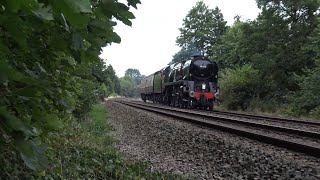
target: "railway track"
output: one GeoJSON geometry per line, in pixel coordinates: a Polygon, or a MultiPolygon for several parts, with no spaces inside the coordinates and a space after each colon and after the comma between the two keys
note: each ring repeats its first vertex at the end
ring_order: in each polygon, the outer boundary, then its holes
{"type": "MultiPolygon", "coordinates": [[[[161,106],[152,104],[124,101],[115,101],[132,107],[133,107],[168,116],[193,123],[204,127],[213,128],[238,135],[245,137],[274,145],[313,156],[320,157],[320,133],[316,130],[320,130],[320,126],[317,124],[308,124],[303,121],[296,120],[292,122],[286,121],[281,121],[282,125],[285,122],[289,124],[292,123],[296,126],[300,123],[305,127],[310,125],[312,130],[308,130],[296,128],[279,126],[280,125],[262,123],[269,120],[268,118],[264,119],[260,119],[255,122],[255,117],[245,117],[243,116],[239,118],[239,116],[231,117],[229,113],[224,115],[220,114],[218,115],[211,113],[206,113],[181,109],[178,109],[166,106],[161,106]],[[245,118],[249,119],[251,120],[245,120],[245,118]]],[[[271,118],[270,121],[277,121],[271,118]]]]}
{"type": "Polygon", "coordinates": [[[219,111],[215,110],[214,112],[215,114],[224,115],[229,115],[244,118],[248,118],[258,120],[264,120],[275,121],[280,122],[280,121],[284,122],[293,123],[309,125],[318,126],[320,127],[320,122],[312,120],[301,120],[285,118],[277,117],[273,117],[260,115],[248,114],[232,112],[219,111]]]}

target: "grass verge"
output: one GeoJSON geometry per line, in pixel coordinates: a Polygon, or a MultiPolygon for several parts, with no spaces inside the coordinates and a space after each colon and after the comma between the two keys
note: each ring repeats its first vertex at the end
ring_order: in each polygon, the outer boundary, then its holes
{"type": "Polygon", "coordinates": [[[114,142],[110,134],[111,129],[107,121],[108,114],[106,108],[103,104],[96,104],[90,113],[88,118],[82,122],[78,123],[71,123],[61,138],[57,137],[54,141],[53,145],[49,152],[49,157],[51,157],[52,167],[45,176],[47,178],[55,178],[72,179],[76,178],[95,179],[178,179],[178,177],[170,174],[154,173],[148,171],[146,165],[139,163],[133,164],[125,161],[121,155],[114,147],[114,142]]]}
{"type": "Polygon", "coordinates": [[[145,163],[133,163],[127,162],[119,152],[114,148],[114,141],[111,135],[111,129],[107,120],[108,115],[106,107],[102,104],[96,104],[93,108],[88,117],[79,122],[73,119],[66,123],[63,129],[57,132],[50,133],[46,136],[45,141],[48,146],[47,155],[49,164],[45,171],[38,172],[34,172],[26,167],[20,157],[12,147],[4,146],[4,139],[0,137],[0,143],[1,147],[6,147],[0,149],[0,179],[118,179],[122,180],[133,179],[141,180],[146,179],[182,179],[174,175],[149,171],[145,163]]]}

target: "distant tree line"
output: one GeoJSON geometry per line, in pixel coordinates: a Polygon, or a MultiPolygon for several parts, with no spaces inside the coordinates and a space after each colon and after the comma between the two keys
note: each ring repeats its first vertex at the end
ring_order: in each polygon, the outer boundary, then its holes
{"type": "Polygon", "coordinates": [[[172,62],[182,61],[196,53],[207,55],[212,60],[216,61],[220,68],[220,78],[221,100],[224,107],[230,109],[255,110],[273,112],[279,112],[297,116],[307,116],[320,117],[320,23],[319,12],[320,2],[316,0],[257,0],[256,2],[261,11],[256,19],[243,21],[240,16],[236,16],[233,26],[227,26],[222,14],[218,7],[211,9],[202,1],[197,2],[184,19],[182,28],[176,42],[182,49],[174,55],[172,62]]]}
{"type": "Polygon", "coordinates": [[[142,79],[144,76],[145,75],[141,75],[139,70],[137,69],[130,68],[125,71],[125,76],[120,78],[120,87],[121,85],[120,94],[121,96],[130,97],[138,97],[140,96],[138,92],[137,85],[139,85],[140,84],[142,79]]]}

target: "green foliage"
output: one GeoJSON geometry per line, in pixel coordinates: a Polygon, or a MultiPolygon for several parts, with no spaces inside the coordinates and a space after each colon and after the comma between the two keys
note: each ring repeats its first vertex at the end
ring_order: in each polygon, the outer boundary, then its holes
{"type": "MultiPolygon", "coordinates": [[[[54,132],[49,134],[50,138],[47,139],[47,144],[51,145],[47,152],[49,160],[49,171],[42,171],[35,174],[24,167],[22,162],[18,162],[5,166],[1,166],[1,178],[33,179],[89,179],[147,179],[179,179],[179,177],[168,174],[162,174],[155,172],[151,173],[143,163],[137,163],[135,164],[125,161],[122,155],[114,148],[114,141],[110,134],[111,129],[108,123],[108,115],[106,107],[102,104],[95,104],[89,114],[88,118],[79,123],[75,121],[68,121],[66,128],[59,132],[60,133],[54,132]]],[[[5,161],[9,159],[0,159],[0,163],[11,163],[15,160],[19,159],[15,154],[15,158],[10,151],[6,152],[0,148],[0,152],[10,156],[11,160],[5,161]]]]}
{"type": "Polygon", "coordinates": [[[174,54],[172,61],[171,60],[170,64],[175,64],[173,63],[180,62],[186,60],[187,60],[191,59],[189,58],[195,55],[201,54],[201,52],[200,52],[194,47],[190,47],[188,48],[182,48],[178,53],[174,54]]]}
{"type": "Polygon", "coordinates": [[[136,83],[135,79],[129,76],[125,76],[121,78],[120,79],[121,92],[120,94],[121,96],[130,97],[134,97],[138,96],[138,93],[136,88],[135,88],[137,84],[136,83]]]}
{"type": "Polygon", "coordinates": [[[138,96],[138,92],[136,87],[140,84],[143,77],[138,69],[134,69],[130,68],[125,71],[125,76],[121,78],[120,79],[120,94],[121,96],[130,97],[136,97],[138,96]]]}
{"type": "Polygon", "coordinates": [[[75,104],[75,108],[72,112],[75,117],[79,119],[83,119],[90,111],[92,107],[92,105],[96,103],[98,100],[98,95],[97,84],[91,81],[85,80],[80,80],[78,81],[82,83],[79,83],[77,87],[75,87],[77,90],[76,94],[77,98],[77,102],[75,104]]]}
{"type": "Polygon", "coordinates": [[[183,49],[179,53],[174,56],[174,61],[180,61],[185,59],[178,60],[179,56],[183,54],[182,58],[185,58],[186,51],[188,56],[190,51],[192,53],[196,50],[200,52],[196,52],[198,56],[199,53],[202,55],[206,54],[212,57],[213,53],[211,48],[217,44],[219,40],[221,35],[225,32],[226,28],[226,20],[225,22],[223,16],[218,6],[214,9],[209,9],[203,1],[198,1],[194,7],[190,10],[186,16],[183,21],[183,27],[179,29],[180,31],[180,35],[175,42],[183,49]]]}
{"type": "Polygon", "coordinates": [[[138,69],[134,69],[130,68],[125,71],[125,76],[127,76],[133,78],[135,82],[135,84],[140,84],[142,77],[142,75],[141,75],[139,70],[138,69]]]}
{"type": "Polygon", "coordinates": [[[241,20],[237,20],[230,28],[228,28],[226,32],[221,36],[221,40],[217,45],[212,47],[215,55],[214,59],[217,62],[220,69],[236,67],[237,66],[241,66],[245,64],[244,53],[242,52],[246,49],[245,48],[243,43],[245,42],[244,35],[245,31],[244,29],[245,23],[240,21],[241,20]]]}
{"type": "Polygon", "coordinates": [[[320,81],[320,38],[320,23],[314,31],[308,38],[308,44],[303,48],[303,53],[308,55],[312,55],[310,58],[314,61],[315,65],[314,68],[309,69],[305,69],[306,75],[301,76],[296,76],[296,81],[299,82],[300,90],[295,92],[290,98],[289,114],[296,115],[296,116],[301,115],[306,115],[310,114],[312,116],[316,118],[320,118],[320,89],[319,85],[320,81]]]}
{"type": "Polygon", "coordinates": [[[101,85],[99,94],[101,97],[102,98],[106,97],[115,92],[118,93],[120,92],[120,83],[119,79],[116,75],[116,73],[111,64],[107,66],[103,60],[100,60],[100,63],[95,66],[92,71],[92,74],[101,85]],[[104,88],[101,87],[101,86],[105,86],[103,85],[108,85],[104,88]]]}
{"type": "MultiPolygon", "coordinates": [[[[99,88],[99,84],[94,82],[91,71],[94,66],[100,63],[99,55],[102,47],[114,42],[120,42],[120,37],[112,30],[116,24],[115,19],[119,20],[126,24],[131,25],[131,21],[134,17],[128,6],[115,0],[105,1],[92,1],[86,0],[76,1],[72,0],[58,1],[3,0],[0,4],[0,84],[0,114],[1,148],[8,147],[9,154],[20,154],[22,159],[28,168],[38,171],[46,169],[46,159],[43,155],[45,148],[41,141],[46,140],[52,131],[61,128],[65,121],[71,118],[72,114],[86,114],[95,101],[97,94],[94,90],[99,88]]],[[[129,0],[127,5],[135,7],[139,0],[129,0]]],[[[1,154],[1,159],[8,158],[5,154],[1,154]]]]}
{"type": "Polygon", "coordinates": [[[320,102],[320,85],[319,87],[320,79],[320,68],[318,67],[317,69],[312,72],[309,76],[305,77],[300,85],[301,86],[301,90],[295,93],[291,98],[292,104],[293,102],[292,113],[295,115],[306,115],[309,113],[313,114],[313,116],[317,116],[315,117],[320,118],[319,114],[320,102]]]}
{"type": "MultiPolygon", "coordinates": [[[[319,22],[319,12],[320,2],[315,0],[301,1],[287,0],[289,1],[260,0],[256,1],[261,11],[257,19],[253,21],[241,22],[238,18],[232,27],[227,30],[213,50],[217,56],[214,59],[218,62],[220,69],[229,68],[244,67],[250,65],[259,72],[259,76],[260,80],[254,91],[256,98],[242,99],[241,104],[251,104],[244,107],[254,109],[268,109],[272,111],[274,109],[268,107],[270,103],[278,104],[278,107],[285,106],[289,107],[286,111],[296,115],[306,115],[313,112],[316,114],[319,102],[315,96],[320,96],[314,91],[317,80],[317,69],[315,65],[319,55],[319,45],[319,31],[315,30],[319,22]],[[258,107],[253,108],[253,104],[258,107]]],[[[221,88],[222,93],[230,90],[221,88]]],[[[249,77],[248,82],[253,81],[249,77]]],[[[228,100],[226,106],[230,106],[228,100]]]]}
{"type": "Polygon", "coordinates": [[[240,108],[243,110],[249,107],[251,100],[260,97],[256,92],[260,82],[260,76],[259,71],[255,70],[249,65],[244,66],[235,68],[236,69],[226,69],[222,75],[221,80],[220,78],[221,99],[224,105],[229,109],[236,110],[240,108]]]}

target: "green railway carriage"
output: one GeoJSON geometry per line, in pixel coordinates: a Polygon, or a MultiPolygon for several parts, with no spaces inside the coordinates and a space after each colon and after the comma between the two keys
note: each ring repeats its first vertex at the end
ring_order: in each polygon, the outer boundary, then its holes
{"type": "Polygon", "coordinates": [[[147,76],[146,78],[142,79],[141,84],[139,86],[139,91],[141,95],[142,100],[146,101],[148,99],[149,101],[149,95],[150,97],[153,93],[153,86],[154,74],[147,76]]]}
{"type": "Polygon", "coordinates": [[[139,90],[143,101],[150,100],[154,101],[159,99],[162,92],[162,86],[163,82],[162,77],[162,71],[159,71],[155,73],[148,76],[142,80],[140,85],[139,86],[139,90]]]}

